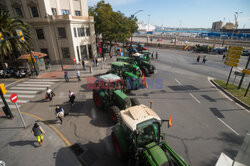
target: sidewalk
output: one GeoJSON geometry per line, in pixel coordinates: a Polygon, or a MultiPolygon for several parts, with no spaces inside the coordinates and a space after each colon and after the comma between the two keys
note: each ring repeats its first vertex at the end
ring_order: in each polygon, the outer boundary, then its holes
{"type": "Polygon", "coordinates": [[[0,141],[0,161],[4,161],[6,164],[6,166],[22,166],[26,165],[27,166],[31,165],[36,166],[45,166],[43,165],[52,166],[56,166],[81,165],[77,159],[72,152],[66,145],[60,137],[49,127],[43,123],[38,121],[32,117],[23,114],[24,119],[28,128],[24,129],[17,111],[13,111],[14,116],[15,116],[13,120],[6,119],[2,115],[0,122],[0,136],[1,134],[0,141]],[[39,145],[31,130],[36,121],[43,128],[46,133],[44,137],[44,141],[42,146],[39,145]]]}
{"type": "Polygon", "coordinates": [[[100,61],[98,61],[98,66],[96,67],[94,67],[92,62],[88,62],[85,66],[85,71],[83,68],[81,64],[73,65],[64,65],[64,70],[63,72],[61,68],[61,65],[51,65],[51,68],[48,70],[42,73],[38,76],[35,78],[64,78],[64,71],[66,71],[68,72],[69,79],[76,78],[76,71],[79,70],[80,72],[80,76],[83,77],[88,77],[105,73],[110,69],[110,63],[114,61],[116,58],[112,57],[114,58],[110,59],[108,58],[103,65],[103,68],[100,61]],[[90,65],[92,68],[92,74],[90,71],[90,65]]]}

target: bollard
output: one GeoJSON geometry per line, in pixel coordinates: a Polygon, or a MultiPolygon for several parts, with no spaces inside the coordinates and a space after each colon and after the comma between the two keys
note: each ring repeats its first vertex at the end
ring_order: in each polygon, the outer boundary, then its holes
{"type": "Polygon", "coordinates": [[[150,100],[150,108],[152,108],[152,100],[150,100]]]}

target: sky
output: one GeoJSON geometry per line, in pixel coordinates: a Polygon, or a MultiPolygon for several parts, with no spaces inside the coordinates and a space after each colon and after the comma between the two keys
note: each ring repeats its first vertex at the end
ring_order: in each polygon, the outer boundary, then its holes
{"type": "MultiPolygon", "coordinates": [[[[243,12],[238,15],[238,21],[239,25],[238,28],[250,28],[250,0],[104,0],[111,4],[114,11],[120,11],[127,16],[129,16],[140,10],[144,11],[135,14],[139,21],[142,21],[147,24],[149,20],[150,24],[167,27],[194,28],[212,28],[212,22],[221,20],[223,23],[228,22],[234,22],[234,12],[243,12]]],[[[93,6],[100,0],[88,0],[88,6],[93,6]]]]}

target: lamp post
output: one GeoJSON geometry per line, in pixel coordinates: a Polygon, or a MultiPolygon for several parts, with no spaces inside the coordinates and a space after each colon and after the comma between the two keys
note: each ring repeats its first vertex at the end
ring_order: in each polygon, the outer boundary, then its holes
{"type": "MultiPolygon", "coordinates": [[[[137,17],[134,16],[138,13],[143,11],[144,10],[139,10],[137,11],[133,14],[132,14],[130,18],[132,19],[137,17]]],[[[133,35],[132,31],[132,27],[130,27],[131,29],[131,46],[132,44],[132,39],[133,35]]]]}

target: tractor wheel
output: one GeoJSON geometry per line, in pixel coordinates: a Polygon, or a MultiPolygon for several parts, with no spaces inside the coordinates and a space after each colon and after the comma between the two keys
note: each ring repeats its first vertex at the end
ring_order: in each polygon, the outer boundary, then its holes
{"type": "Polygon", "coordinates": [[[118,123],[120,121],[119,112],[120,114],[120,109],[116,106],[111,106],[108,110],[109,113],[111,118],[114,123],[118,123]]]}
{"type": "Polygon", "coordinates": [[[132,98],[130,99],[131,101],[132,106],[140,105],[140,103],[137,98],[132,98]]]}
{"type": "Polygon", "coordinates": [[[149,72],[147,68],[145,66],[144,68],[143,66],[142,71],[145,76],[148,76],[149,74],[149,72]]]}
{"type": "Polygon", "coordinates": [[[112,140],[116,153],[117,154],[119,159],[121,160],[125,160],[127,156],[124,150],[124,148],[123,150],[120,142],[119,139],[115,133],[116,132],[112,132],[111,134],[112,140]]]}
{"type": "Polygon", "coordinates": [[[98,94],[93,92],[93,99],[95,104],[98,109],[101,109],[102,107],[102,103],[100,98],[98,94]]]}

